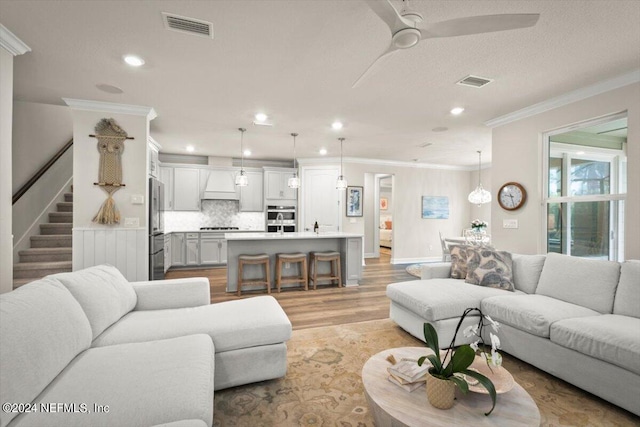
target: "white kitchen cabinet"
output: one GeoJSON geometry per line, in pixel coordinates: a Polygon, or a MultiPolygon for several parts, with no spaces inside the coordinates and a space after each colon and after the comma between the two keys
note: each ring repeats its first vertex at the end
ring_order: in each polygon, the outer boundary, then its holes
{"type": "Polygon", "coordinates": [[[201,233],[200,248],[200,264],[203,265],[222,264],[226,264],[227,260],[227,243],[223,235],[218,233],[214,234],[210,233],[201,233]]]}
{"type": "Polygon", "coordinates": [[[164,210],[169,211],[173,210],[173,196],[174,192],[173,179],[173,174],[174,168],[170,167],[163,167],[165,166],[159,168],[159,179],[164,185],[164,210]]]}
{"type": "Polygon", "coordinates": [[[336,183],[339,173],[339,168],[332,166],[319,166],[317,167],[308,167],[303,170],[304,187],[302,190],[301,202],[302,212],[300,224],[303,230],[312,230],[316,221],[323,231],[341,231],[341,219],[345,211],[343,205],[345,197],[345,192],[336,189],[336,183]]]}
{"type": "Polygon", "coordinates": [[[295,170],[293,169],[265,169],[264,176],[265,186],[264,184],[265,192],[265,198],[269,200],[293,200],[297,199],[297,189],[291,188],[288,187],[288,179],[294,176],[295,170]]]}
{"type": "Polygon", "coordinates": [[[171,248],[171,234],[165,234],[164,243],[164,271],[166,274],[167,270],[171,267],[171,255],[172,257],[171,248]]]}
{"type": "Polygon", "coordinates": [[[248,185],[245,187],[240,187],[240,197],[239,210],[242,212],[264,212],[264,200],[263,196],[264,192],[264,176],[262,171],[246,171],[246,175],[248,176],[248,185]]]}
{"type": "Polygon", "coordinates": [[[185,266],[185,233],[171,233],[171,266],[185,266]]]}
{"type": "Polygon", "coordinates": [[[199,233],[186,233],[186,244],[185,251],[186,251],[185,258],[185,265],[190,266],[198,266],[200,263],[200,250],[199,233]]]}
{"type": "Polygon", "coordinates": [[[200,170],[196,168],[189,168],[175,167],[173,173],[173,211],[199,211],[201,202],[200,197],[200,170]]]}

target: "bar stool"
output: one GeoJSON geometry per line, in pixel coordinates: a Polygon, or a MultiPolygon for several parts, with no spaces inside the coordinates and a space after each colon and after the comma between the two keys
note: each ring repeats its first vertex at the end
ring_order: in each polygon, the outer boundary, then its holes
{"type": "Polygon", "coordinates": [[[334,279],[338,281],[338,287],[342,287],[341,264],[340,258],[341,256],[340,252],[332,251],[327,252],[311,252],[310,256],[309,277],[309,281],[313,281],[313,289],[316,290],[318,280],[329,280],[333,283],[334,279]],[[318,275],[318,262],[329,262],[331,270],[329,274],[318,275]]]}
{"type": "Polygon", "coordinates": [[[308,290],[307,258],[306,253],[278,253],[276,256],[276,281],[277,291],[281,292],[281,284],[296,283],[304,284],[304,289],[308,290]],[[282,263],[300,263],[300,276],[296,276],[282,277],[282,263]]]}
{"type": "Polygon", "coordinates": [[[238,256],[238,278],[237,295],[241,297],[242,285],[266,285],[267,294],[270,294],[271,285],[269,259],[269,254],[248,255],[243,254],[238,256]],[[264,277],[252,279],[244,279],[243,268],[246,265],[264,265],[264,277]]]}

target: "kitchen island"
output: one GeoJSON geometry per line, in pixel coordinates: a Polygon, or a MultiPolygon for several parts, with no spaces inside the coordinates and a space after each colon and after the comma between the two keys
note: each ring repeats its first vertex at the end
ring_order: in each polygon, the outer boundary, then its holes
{"type": "MultiPolygon", "coordinates": [[[[362,274],[363,256],[363,235],[354,233],[336,232],[325,232],[317,234],[312,232],[290,232],[286,233],[226,233],[225,238],[227,242],[227,292],[236,292],[238,279],[238,257],[242,254],[252,255],[259,254],[268,254],[270,258],[270,264],[272,288],[275,288],[275,259],[277,253],[287,253],[300,252],[308,254],[313,251],[337,251],[341,253],[341,261],[343,282],[344,286],[357,286],[362,274]]],[[[263,273],[260,266],[245,266],[245,278],[257,278],[263,273]]],[[[283,269],[283,275],[292,275],[299,274],[296,263],[283,269]]],[[[329,265],[320,265],[318,272],[324,273],[329,270],[329,265]]],[[[247,286],[242,289],[260,289],[260,286],[247,286]]],[[[283,288],[290,286],[294,287],[297,285],[283,285],[283,288]]]]}

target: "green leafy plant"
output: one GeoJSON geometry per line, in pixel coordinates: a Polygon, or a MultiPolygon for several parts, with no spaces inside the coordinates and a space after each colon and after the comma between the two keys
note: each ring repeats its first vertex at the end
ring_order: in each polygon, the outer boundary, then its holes
{"type": "MultiPolygon", "coordinates": [[[[497,394],[495,387],[491,380],[477,371],[468,369],[476,357],[477,341],[473,346],[466,344],[459,347],[453,351],[456,336],[463,321],[467,315],[473,311],[477,311],[481,314],[478,327],[472,328],[485,348],[484,341],[481,334],[485,318],[489,320],[496,329],[498,324],[483,314],[478,308],[467,308],[457,326],[451,343],[445,355],[441,359],[439,344],[438,335],[434,327],[429,323],[424,323],[424,336],[427,345],[434,353],[419,358],[418,363],[421,366],[427,359],[430,363],[429,373],[433,376],[439,379],[452,381],[465,395],[469,390],[468,383],[462,375],[474,378],[487,390],[492,400],[492,407],[485,415],[489,416],[495,407],[497,394]]],[[[495,345],[493,351],[495,355],[495,345]]]]}

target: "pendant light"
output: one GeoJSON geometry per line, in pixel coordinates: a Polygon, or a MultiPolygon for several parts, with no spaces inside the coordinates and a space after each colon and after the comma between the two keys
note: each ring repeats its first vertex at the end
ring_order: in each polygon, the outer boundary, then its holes
{"type": "Polygon", "coordinates": [[[344,179],[343,172],[343,142],[346,138],[342,137],[337,139],[340,141],[340,175],[336,183],[336,189],[341,190],[346,190],[347,185],[347,181],[344,179]]]}
{"type": "Polygon", "coordinates": [[[241,166],[240,173],[236,176],[235,181],[235,185],[240,187],[244,187],[248,185],[248,177],[245,172],[243,166],[244,155],[243,142],[243,136],[246,129],[244,128],[237,128],[241,133],[241,166]]]}
{"type": "Polygon", "coordinates": [[[300,179],[298,176],[297,168],[296,163],[296,138],[298,135],[298,133],[291,133],[292,138],[293,136],[294,148],[294,169],[295,169],[293,177],[289,178],[288,183],[288,187],[296,189],[300,187],[300,179]]]}
{"type": "Polygon", "coordinates": [[[477,151],[479,155],[478,178],[478,187],[469,194],[468,199],[470,203],[480,206],[483,204],[490,203],[492,199],[491,193],[483,188],[481,181],[481,151],[477,151]]]}

